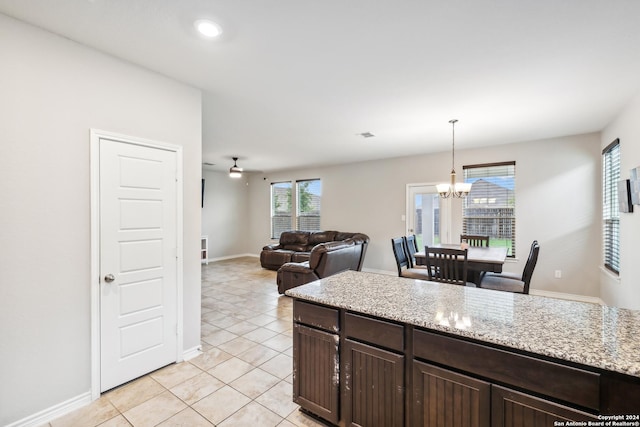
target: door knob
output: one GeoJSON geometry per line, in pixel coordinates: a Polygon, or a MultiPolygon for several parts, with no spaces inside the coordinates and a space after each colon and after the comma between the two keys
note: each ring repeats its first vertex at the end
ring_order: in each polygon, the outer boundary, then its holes
{"type": "Polygon", "coordinates": [[[115,276],[112,274],[108,274],[104,277],[104,281],[108,283],[113,282],[115,280],[115,276]]]}

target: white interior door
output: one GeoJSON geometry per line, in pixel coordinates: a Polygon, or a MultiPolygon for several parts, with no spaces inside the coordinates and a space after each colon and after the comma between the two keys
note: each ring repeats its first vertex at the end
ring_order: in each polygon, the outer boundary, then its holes
{"type": "Polygon", "coordinates": [[[107,390],[177,360],[177,156],[175,152],[101,137],[99,141],[100,265],[100,391],[107,390]]]}
{"type": "Polygon", "coordinates": [[[448,229],[449,223],[447,206],[438,195],[435,185],[427,184],[409,184],[407,187],[407,235],[415,234],[417,238],[418,249],[423,250],[425,245],[432,245],[442,243],[447,240],[441,237],[448,235],[448,229]]]}

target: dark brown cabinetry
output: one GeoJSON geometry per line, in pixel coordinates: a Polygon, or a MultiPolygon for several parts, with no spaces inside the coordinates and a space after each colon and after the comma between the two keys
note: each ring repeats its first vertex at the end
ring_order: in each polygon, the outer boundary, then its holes
{"type": "Polygon", "coordinates": [[[552,426],[555,421],[583,421],[597,419],[597,414],[612,415],[636,413],[640,403],[640,378],[633,377],[495,346],[410,325],[299,300],[294,300],[294,401],[306,410],[336,425],[368,427],[385,426],[522,427],[552,426]]]}
{"type": "Polygon", "coordinates": [[[526,427],[553,426],[555,421],[580,421],[597,420],[596,416],[555,403],[526,394],[495,385],[492,385],[492,427],[526,427]]]}
{"type": "Polygon", "coordinates": [[[338,322],[337,310],[304,303],[297,302],[294,307],[294,317],[297,321],[294,325],[293,342],[293,400],[303,408],[332,423],[337,424],[340,418],[339,409],[339,349],[338,322]]]}
{"type": "Polygon", "coordinates": [[[469,427],[490,427],[490,397],[491,387],[490,383],[440,368],[418,361],[413,361],[413,367],[414,409],[413,413],[414,425],[419,426],[446,426],[469,427]]]}
{"type": "Polygon", "coordinates": [[[401,325],[348,312],[344,315],[344,335],[345,339],[342,353],[342,364],[344,376],[343,399],[343,418],[347,426],[376,427],[402,427],[404,423],[404,371],[404,329],[401,325]]]}

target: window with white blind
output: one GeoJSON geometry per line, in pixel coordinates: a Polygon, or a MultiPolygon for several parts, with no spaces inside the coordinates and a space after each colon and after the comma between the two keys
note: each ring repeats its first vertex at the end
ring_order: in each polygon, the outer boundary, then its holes
{"type": "Polygon", "coordinates": [[[472,235],[488,235],[490,247],[506,247],[508,251],[508,257],[516,257],[516,238],[515,234],[516,226],[515,203],[515,161],[489,164],[463,166],[464,176],[464,182],[473,184],[470,192],[463,202],[463,234],[472,235]]]}
{"type": "Polygon", "coordinates": [[[321,179],[313,179],[311,180],[304,180],[296,181],[297,218],[296,225],[297,230],[308,231],[316,231],[321,229],[320,224],[321,189],[321,179]]]}
{"type": "Polygon", "coordinates": [[[281,233],[292,229],[292,182],[277,182],[271,184],[271,239],[279,239],[281,233]]]}
{"type": "Polygon", "coordinates": [[[603,197],[603,236],[604,266],[609,270],[619,275],[619,220],[618,191],[617,184],[620,179],[620,146],[619,139],[616,139],[603,150],[602,155],[603,187],[602,185],[603,197]]]}

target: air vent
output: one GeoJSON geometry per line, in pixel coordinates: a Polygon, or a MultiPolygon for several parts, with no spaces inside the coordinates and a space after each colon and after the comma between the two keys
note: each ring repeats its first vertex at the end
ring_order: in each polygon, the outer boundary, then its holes
{"type": "Polygon", "coordinates": [[[364,138],[368,138],[375,137],[375,135],[373,133],[369,132],[364,132],[357,134],[361,136],[364,138]]]}

